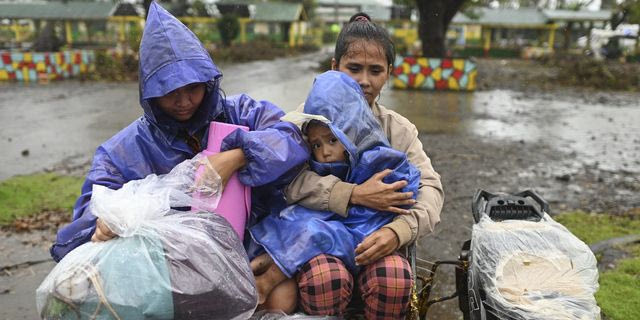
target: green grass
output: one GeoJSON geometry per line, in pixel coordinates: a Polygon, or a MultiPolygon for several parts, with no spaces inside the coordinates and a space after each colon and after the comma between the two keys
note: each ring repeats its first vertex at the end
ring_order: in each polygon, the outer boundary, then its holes
{"type": "Polygon", "coordinates": [[[604,240],[627,235],[640,233],[640,217],[636,215],[635,219],[629,216],[616,216],[605,214],[589,214],[581,212],[572,212],[555,216],[553,219],[562,224],[570,230],[576,236],[588,244],[592,244],[604,240]]]}
{"type": "Polygon", "coordinates": [[[83,181],[81,177],[63,176],[50,173],[42,173],[30,175],[14,177],[4,181],[0,182],[0,225],[7,225],[17,218],[36,215],[44,211],[52,210],[59,211],[69,211],[72,209],[74,202],[80,194],[80,188],[83,181]]]}
{"type": "MultiPolygon", "coordinates": [[[[622,248],[631,254],[631,258],[620,260],[614,269],[601,273],[599,279],[600,288],[596,294],[597,302],[607,319],[618,320],[625,320],[640,319],[640,270],[640,245],[632,245],[622,248]]],[[[606,239],[640,233],[640,219],[637,215],[615,216],[604,214],[593,215],[580,212],[572,212],[557,216],[553,218],[564,225],[579,238],[587,243],[594,243],[606,239]]]]}
{"type": "Polygon", "coordinates": [[[618,266],[613,270],[602,273],[599,280],[600,288],[596,294],[596,298],[604,314],[610,319],[616,320],[633,319],[640,319],[640,304],[637,302],[640,301],[640,257],[622,260],[618,266]]]}

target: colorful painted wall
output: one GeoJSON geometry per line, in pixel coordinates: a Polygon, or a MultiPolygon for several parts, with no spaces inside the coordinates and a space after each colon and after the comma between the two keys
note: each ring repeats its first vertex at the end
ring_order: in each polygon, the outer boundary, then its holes
{"type": "Polygon", "coordinates": [[[17,81],[30,82],[54,80],[74,77],[92,70],[94,61],[94,52],[85,50],[73,50],[75,51],[53,52],[18,52],[0,51],[0,81],[17,81]]]}
{"type": "Polygon", "coordinates": [[[407,57],[397,56],[394,66],[393,75],[393,87],[401,89],[451,90],[465,90],[470,91],[475,90],[476,86],[477,67],[475,62],[468,59],[448,59],[417,57],[407,57]]]}

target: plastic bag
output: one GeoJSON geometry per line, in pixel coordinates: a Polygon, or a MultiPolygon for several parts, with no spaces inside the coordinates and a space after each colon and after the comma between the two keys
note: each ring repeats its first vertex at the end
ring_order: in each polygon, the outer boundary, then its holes
{"type": "Polygon", "coordinates": [[[595,257],[587,245],[572,234],[564,227],[546,215],[538,222],[519,220],[506,220],[496,223],[486,216],[473,226],[471,248],[472,255],[471,272],[476,275],[486,293],[485,303],[498,318],[521,319],[600,319],[600,310],[596,303],[594,295],[598,288],[598,273],[595,257]]]}
{"type": "Polygon", "coordinates": [[[273,311],[261,310],[252,315],[249,320],[338,320],[342,318],[335,316],[319,316],[309,315],[298,313],[288,315],[283,312],[279,311],[273,311]]]}
{"type": "Polygon", "coordinates": [[[45,319],[215,319],[248,319],[257,305],[257,293],[249,262],[241,242],[227,221],[216,213],[197,213],[189,211],[192,205],[199,207],[192,196],[194,192],[214,198],[220,195],[220,178],[215,174],[207,174],[214,180],[196,184],[194,178],[197,167],[206,159],[200,157],[181,163],[165,176],[151,175],[141,180],[131,181],[118,190],[111,190],[94,184],[91,212],[119,236],[106,242],[89,242],[70,252],[50,273],[36,291],[38,313],[45,319]]]}

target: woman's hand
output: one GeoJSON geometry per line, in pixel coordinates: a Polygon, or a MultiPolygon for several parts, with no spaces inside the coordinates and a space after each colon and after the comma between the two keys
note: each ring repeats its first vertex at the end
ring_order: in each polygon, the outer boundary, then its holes
{"type": "Polygon", "coordinates": [[[96,242],[100,242],[109,240],[117,236],[117,235],[110,230],[107,225],[103,223],[103,222],[99,217],[96,221],[96,229],[94,233],[91,238],[91,241],[96,242]]]}
{"type": "Polygon", "coordinates": [[[392,173],[392,170],[387,169],[374,175],[369,179],[363,183],[354,187],[351,195],[350,202],[355,205],[359,205],[381,211],[386,211],[398,214],[409,214],[409,210],[399,208],[400,205],[414,205],[416,200],[412,199],[413,192],[397,192],[408,184],[403,180],[388,184],[382,182],[383,178],[392,173]]]}
{"type": "Polygon", "coordinates": [[[399,245],[399,240],[395,232],[389,228],[384,227],[367,236],[356,248],[355,251],[356,256],[355,261],[357,265],[367,265],[373,263],[379,259],[391,254],[396,251],[399,245]]]}
{"type": "Polygon", "coordinates": [[[215,154],[207,157],[210,163],[214,170],[218,173],[222,180],[222,185],[225,187],[232,174],[241,168],[246,165],[246,160],[243,150],[238,148],[215,154]]]}

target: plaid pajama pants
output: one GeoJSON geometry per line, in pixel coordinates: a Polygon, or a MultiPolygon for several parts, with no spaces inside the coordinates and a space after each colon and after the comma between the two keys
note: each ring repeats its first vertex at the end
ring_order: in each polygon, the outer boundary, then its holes
{"type": "MultiPolygon", "coordinates": [[[[404,319],[409,305],[412,285],[411,271],[408,261],[398,254],[392,254],[362,268],[357,276],[357,285],[364,305],[365,319],[404,319]]],[[[343,315],[351,299],[354,289],[353,277],[339,259],[328,255],[319,255],[308,262],[302,267],[297,277],[300,296],[300,305],[305,313],[312,315],[343,315]]]]}

